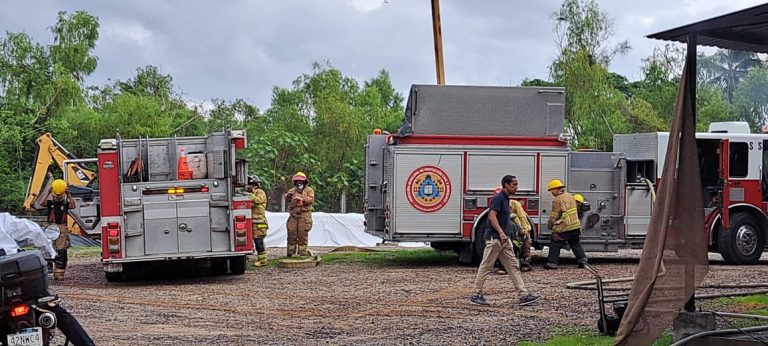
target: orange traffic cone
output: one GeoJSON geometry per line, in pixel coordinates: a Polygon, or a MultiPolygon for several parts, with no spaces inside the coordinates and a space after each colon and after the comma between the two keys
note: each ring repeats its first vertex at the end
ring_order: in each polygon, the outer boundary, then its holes
{"type": "Polygon", "coordinates": [[[180,148],[180,156],[178,160],[177,170],[178,172],[178,180],[191,180],[193,176],[193,172],[189,167],[186,154],[184,148],[180,148]]]}

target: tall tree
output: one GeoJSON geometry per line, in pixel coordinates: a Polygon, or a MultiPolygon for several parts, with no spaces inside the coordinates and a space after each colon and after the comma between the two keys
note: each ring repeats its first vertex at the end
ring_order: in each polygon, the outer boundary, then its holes
{"type": "Polygon", "coordinates": [[[615,79],[606,68],[615,55],[624,53],[630,48],[626,40],[615,45],[610,44],[613,34],[613,21],[606,13],[602,12],[594,0],[565,0],[558,11],[553,16],[556,21],[555,27],[558,55],[550,67],[551,78],[555,84],[566,87],[566,122],[569,129],[574,133],[577,146],[608,150],[612,147],[613,134],[626,132],[629,128],[626,119],[626,115],[621,112],[628,110],[624,95],[614,87],[615,79]]]}
{"type": "Polygon", "coordinates": [[[590,62],[607,66],[615,55],[626,53],[630,48],[628,41],[622,41],[614,45],[610,44],[614,34],[614,20],[602,11],[594,0],[565,0],[558,11],[552,14],[556,21],[555,31],[557,48],[559,52],[559,57],[553,65],[552,74],[558,74],[557,61],[573,52],[584,51],[590,62]]]}
{"type": "Polygon", "coordinates": [[[6,178],[0,183],[0,209],[11,210],[18,209],[23,197],[34,150],[30,150],[35,138],[42,132],[69,129],[68,124],[60,119],[62,114],[73,109],[84,108],[83,80],[96,69],[97,60],[93,53],[98,37],[98,21],[96,17],[84,12],[67,13],[59,12],[56,23],[52,26],[53,44],[45,45],[33,41],[26,33],[7,33],[0,41],[0,118],[4,126],[0,133],[0,175],[6,178]]]}
{"type": "Polygon", "coordinates": [[[733,103],[734,99],[734,94],[741,80],[745,78],[751,69],[762,66],[762,62],[758,57],[756,53],[750,52],[722,49],[711,55],[702,59],[702,65],[703,69],[707,70],[711,76],[709,82],[717,84],[721,86],[729,103],[733,103]]]}
{"type": "Polygon", "coordinates": [[[363,147],[367,134],[375,128],[393,131],[398,127],[403,113],[403,96],[394,90],[387,71],[380,71],[378,75],[362,84],[327,63],[323,64],[315,63],[311,72],[296,79],[290,89],[276,87],[273,91],[272,104],[264,115],[248,121],[250,170],[257,173],[273,189],[272,200],[279,203],[279,196],[290,186],[290,176],[298,170],[308,174],[312,183],[317,187],[317,207],[332,211],[338,210],[340,196],[346,192],[349,208],[362,207],[363,161],[363,147]]]}
{"type": "Polygon", "coordinates": [[[768,111],[768,68],[757,68],[750,71],[738,87],[734,94],[735,103],[739,119],[750,123],[751,127],[758,132],[762,132],[762,126],[767,123],[768,111]]]}

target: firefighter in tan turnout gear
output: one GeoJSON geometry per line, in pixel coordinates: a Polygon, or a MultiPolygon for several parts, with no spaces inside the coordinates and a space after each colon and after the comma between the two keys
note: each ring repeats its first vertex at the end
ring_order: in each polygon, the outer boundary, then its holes
{"type": "Polygon", "coordinates": [[[577,202],[571,194],[565,191],[565,186],[560,180],[554,179],[549,183],[547,188],[554,197],[548,222],[548,228],[552,230],[552,236],[547,263],[544,267],[546,269],[557,269],[559,262],[559,254],[562,247],[567,243],[572,250],[577,260],[579,267],[583,267],[587,262],[587,258],[584,250],[579,241],[581,226],[578,214],[577,202]]]}
{"type": "Polygon", "coordinates": [[[267,234],[268,228],[268,223],[266,218],[267,198],[266,194],[260,187],[261,181],[258,176],[253,175],[248,177],[246,190],[249,194],[251,205],[254,243],[257,253],[257,259],[254,263],[254,266],[261,267],[268,264],[267,255],[264,240],[267,234]]]}
{"type": "Polygon", "coordinates": [[[285,197],[290,215],[286,225],[288,233],[287,246],[287,255],[291,256],[297,253],[301,256],[309,256],[311,255],[308,249],[308,234],[312,227],[312,218],[311,213],[312,209],[312,205],[315,199],[314,191],[311,187],[307,186],[307,177],[303,172],[298,172],[292,177],[293,187],[286,193],[285,197]]]}
{"type": "Polygon", "coordinates": [[[46,203],[48,214],[48,221],[57,225],[60,231],[60,236],[52,243],[57,253],[54,263],[54,280],[64,280],[65,271],[67,266],[68,258],[68,249],[70,245],[69,231],[67,227],[67,214],[69,209],[74,207],[73,202],[67,187],[67,183],[61,179],[57,179],[52,182],[50,193],[51,198],[46,203]]]}
{"type": "Polygon", "coordinates": [[[511,215],[511,219],[517,227],[517,238],[514,242],[517,247],[519,247],[519,251],[518,256],[520,260],[520,268],[522,272],[530,271],[533,269],[530,263],[531,251],[531,241],[530,232],[532,227],[528,220],[528,215],[519,201],[512,199],[509,200],[511,215]]]}

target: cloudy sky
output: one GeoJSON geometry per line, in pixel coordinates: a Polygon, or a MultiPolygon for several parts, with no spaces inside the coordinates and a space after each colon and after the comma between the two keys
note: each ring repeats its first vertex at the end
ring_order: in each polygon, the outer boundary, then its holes
{"type": "MultiPolygon", "coordinates": [[[[57,11],[84,10],[100,18],[100,37],[95,53],[99,59],[99,67],[88,83],[100,85],[112,80],[129,78],[138,66],[155,65],[173,77],[176,87],[188,99],[198,101],[243,98],[263,109],[268,107],[273,85],[288,87],[298,75],[310,71],[313,61],[329,61],[344,73],[361,81],[372,77],[382,68],[390,71],[395,87],[405,94],[412,83],[434,83],[435,79],[430,6],[430,0],[112,0],[108,1],[84,0],[1,0],[0,5],[0,28],[12,32],[25,31],[39,42],[52,43],[49,27],[55,22],[57,11]]],[[[552,13],[559,7],[561,0],[441,0],[441,6],[446,80],[448,84],[517,85],[525,78],[547,78],[547,66],[555,55],[552,13]]],[[[757,0],[598,0],[600,7],[615,19],[616,41],[627,39],[633,48],[627,55],[615,58],[610,69],[634,80],[640,78],[641,59],[651,54],[658,41],[647,39],[645,35],[758,4],[757,0]]]]}

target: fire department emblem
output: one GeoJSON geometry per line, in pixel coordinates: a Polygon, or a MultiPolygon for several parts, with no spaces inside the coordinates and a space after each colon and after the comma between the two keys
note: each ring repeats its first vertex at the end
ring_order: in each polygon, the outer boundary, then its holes
{"type": "Polygon", "coordinates": [[[438,167],[434,166],[423,166],[416,169],[411,173],[406,182],[406,194],[409,204],[419,211],[430,213],[435,212],[443,208],[447,203],[450,197],[451,191],[451,183],[446,173],[438,167]]]}

